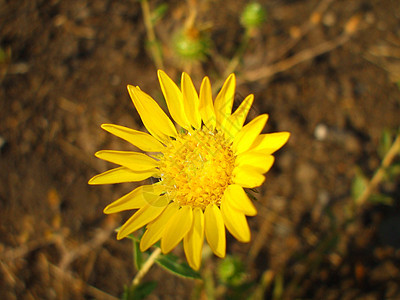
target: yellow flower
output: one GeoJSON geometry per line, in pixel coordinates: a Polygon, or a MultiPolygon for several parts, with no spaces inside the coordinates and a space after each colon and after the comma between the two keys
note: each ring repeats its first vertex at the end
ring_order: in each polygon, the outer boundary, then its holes
{"type": "Polygon", "coordinates": [[[99,158],[121,166],[93,177],[88,183],[93,184],[108,184],[141,181],[151,177],[157,178],[159,182],[149,185],[142,185],[107,206],[103,211],[107,214],[137,209],[133,215],[119,230],[117,238],[121,239],[144,226],[146,230],[140,241],[140,250],[145,251],[160,239],[162,253],[168,253],[183,240],[183,246],[189,265],[196,270],[200,268],[202,247],[205,238],[216,256],[224,257],[226,250],[225,226],[238,241],[250,242],[250,230],[245,216],[256,216],[256,210],[243,188],[254,188],[261,185],[265,179],[264,175],[271,167],[274,161],[272,154],[286,143],[290,134],[286,132],[260,134],[269,118],[266,114],[260,115],[244,126],[243,125],[253,101],[253,95],[247,96],[232,115],[232,108],[236,84],[234,73],[228,77],[213,103],[210,81],[207,76],[203,80],[198,94],[188,74],[182,73],[181,90],[161,69],[157,74],[171,116],[183,130],[177,131],[174,125],[164,112],[152,98],[137,87],[128,85],[128,91],[145,126],[150,134],[111,124],[102,124],[103,129],[127,141],[148,154],[131,151],[102,150],[94,154],[99,158]]]}

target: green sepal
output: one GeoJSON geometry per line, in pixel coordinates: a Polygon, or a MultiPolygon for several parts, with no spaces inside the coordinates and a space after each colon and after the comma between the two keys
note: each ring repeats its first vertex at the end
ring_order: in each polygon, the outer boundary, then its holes
{"type": "MultiPolygon", "coordinates": [[[[252,194],[247,190],[246,189],[244,190],[246,194],[249,198],[251,200],[257,202],[255,201],[259,201],[258,200],[255,195],[252,194]]],[[[256,189],[255,192],[252,188],[251,191],[254,192],[258,193],[256,189]]]]}

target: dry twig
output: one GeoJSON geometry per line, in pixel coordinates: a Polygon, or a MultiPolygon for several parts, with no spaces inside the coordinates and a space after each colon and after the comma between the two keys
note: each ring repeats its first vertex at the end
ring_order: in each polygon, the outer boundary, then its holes
{"type": "Polygon", "coordinates": [[[349,40],[351,35],[344,33],[334,39],[329,41],[324,42],[318,45],[304,50],[286,59],[280,61],[274,64],[257,69],[248,71],[243,73],[243,78],[248,81],[255,81],[270,77],[278,73],[285,71],[302,62],[304,62],[322,54],[329,52],[342,45],[349,40]]]}
{"type": "Polygon", "coordinates": [[[94,237],[90,240],[71,251],[72,250],[65,251],[60,261],[59,266],[62,270],[66,270],[71,263],[78,258],[85,255],[94,249],[96,249],[107,241],[110,235],[114,230],[115,226],[108,226],[104,229],[101,229],[96,232],[94,237]]]}
{"type": "Polygon", "coordinates": [[[87,292],[96,299],[113,300],[119,299],[95,287],[88,284],[80,279],[75,277],[72,273],[61,268],[49,262],[48,263],[48,264],[50,271],[54,276],[66,279],[71,281],[81,286],[85,287],[87,292]]]}

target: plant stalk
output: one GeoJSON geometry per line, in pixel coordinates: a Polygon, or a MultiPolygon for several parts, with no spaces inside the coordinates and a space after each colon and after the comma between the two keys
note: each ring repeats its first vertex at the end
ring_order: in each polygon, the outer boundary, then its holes
{"type": "Polygon", "coordinates": [[[132,285],[135,286],[139,285],[142,279],[147,273],[151,267],[154,263],[157,258],[161,253],[161,249],[160,248],[156,248],[154,251],[148,258],[136,275],[132,281],[132,285]]]}

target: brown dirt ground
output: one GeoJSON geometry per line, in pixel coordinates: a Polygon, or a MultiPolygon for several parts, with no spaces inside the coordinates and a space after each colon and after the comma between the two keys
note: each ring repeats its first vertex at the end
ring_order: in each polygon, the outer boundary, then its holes
{"type": "MultiPolygon", "coordinates": [[[[393,206],[365,206],[345,233],[340,231],[334,247],[322,243],[335,233],[333,224],[343,222],[346,204],[351,201],[350,186],[358,166],[370,177],[379,165],[377,147],[383,128],[396,129],[400,126],[400,91],[394,82],[400,80],[400,7],[397,0],[320,1],[328,5],[319,19],[305,32],[317,1],[309,0],[262,0],[268,12],[268,22],[253,38],[238,70],[237,98],[241,99],[249,93],[255,93],[255,107],[252,117],[257,113],[270,113],[267,131],[290,131],[292,136],[287,146],[277,154],[277,160],[258,196],[259,215],[249,220],[253,237],[250,244],[241,244],[228,236],[228,251],[246,259],[251,281],[258,281],[265,269],[284,281],[281,297],[268,286],[264,297],[322,299],[400,299],[400,241],[399,178],[381,188],[396,200],[393,206]],[[327,41],[334,41],[352,17],[359,21],[356,32],[340,46],[273,75],[250,80],[260,66],[270,65],[327,41]],[[316,139],[315,128],[326,130],[327,134],[323,139],[316,139]],[[291,45],[302,31],[305,35],[291,45]]],[[[110,167],[92,155],[99,149],[127,149],[127,144],[103,132],[99,126],[103,123],[113,123],[139,129],[142,125],[126,91],[127,83],[138,85],[157,99],[161,99],[154,65],[146,48],[146,34],[139,1],[26,0],[4,1],[0,2],[0,46],[4,53],[0,65],[0,183],[0,299],[102,299],[96,288],[118,297],[135,274],[129,240],[116,241],[111,230],[128,217],[128,213],[106,218],[101,211],[109,202],[132,189],[135,184],[95,187],[86,185],[89,177],[110,167]],[[86,243],[90,248],[78,247],[86,243]]],[[[197,24],[208,24],[213,44],[212,54],[202,63],[192,68],[191,73],[198,88],[202,76],[209,75],[212,82],[218,81],[240,40],[241,27],[237,18],[246,3],[240,1],[227,5],[225,1],[198,1],[197,24]]],[[[186,20],[187,6],[185,2],[171,2],[166,15],[156,27],[156,33],[162,41],[167,73],[177,79],[182,69],[169,48],[170,34],[186,20]]],[[[175,277],[156,267],[144,279],[160,281],[152,299],[189,299],[195,283],[175,277]]],[[[212,270],[218,260],[213,259],[207,263],[212,270]]]]}

